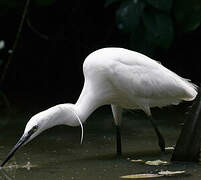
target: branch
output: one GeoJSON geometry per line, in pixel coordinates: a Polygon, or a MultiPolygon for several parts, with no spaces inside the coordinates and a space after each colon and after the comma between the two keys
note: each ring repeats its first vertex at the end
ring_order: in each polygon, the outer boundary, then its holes
{"type": "Polygon", "coordinates": [[[6,63],[3,69],[2,74],[0,78],[0,87],[1,87],[5,79],[6,73],[7,75],[8,68],[13,58],[14,52],[15,54],[16,49],[20,36],[24,22],[27,12],[30,2],[30,0],[27,0],[24,7],[24,12],[23,10],[22,16],[18,29],[16,36],[16,38],[13,44],[12,49],[9,50],[9,54],[10,54],[6,63]]]}
{"type": "Polygon", "coordinates": [[[26,21],[26,22],[29,28],[37,35],[41,38],[45,40],[48,40],[49,39],[47,35],[42,33],[32,25],[29,18],[27,16],[26,21]]]}

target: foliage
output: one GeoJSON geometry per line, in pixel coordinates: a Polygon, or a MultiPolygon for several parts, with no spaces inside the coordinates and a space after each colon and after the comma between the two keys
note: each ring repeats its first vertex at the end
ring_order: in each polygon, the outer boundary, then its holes
{"type": "Polygon", "coordinates": [[[176,0],[175,3],[175,5],[173,11],[177,27],[181,32],[186,32],[195,30],[199,25],[200,27],[201,19],[201,1],[199,0],[190,0],[192,1],[186,0],[176,0]]]}
{"type": "Polygon", "coordinates": [[[56,0],[34,0],[35,3],[39,5],[44,6],[52,5],[56,0]]]}
{"type": "MultiPolygon", "coordinates": [[[[5,46],[5,42],[2,40],[0,40],[0,53],[1,51],[5,46]]],[[[0,61],[0,67],[3,63],[3,60],[1,58],[0,61]]]]}
{"type": "MultiPolygon", "coordinates": [[[[23,0],[18,1],[20,0],[0,0],[0,16],[5,15],[6,12],[7,14],[8,10],[15,9],[24,5],[26,1],[26,0],[21,1],[23,0]]],[[[55,2],[57,1],[55,0],[32,0],[32,4],[33,3],[39,6],[47,6],[51,5],[55,2]]]]}
{"type": "Polygon", "coordinates": [[[185,0],[123,0],[106,0],[105,5],[106,7],[110,6],[114,4],[120,4],[116,10],[116,23],[118,28],[123,32],[128,34],[130,39],[130,48],[139,51],[148,55],[153,55],[156,51],[161,50],[167,50],[173,43],[176,32],[181,33],[191,31],[196,29],[200,25],[201,19],[201,4],[200,0],[191,0],[193,1],[185,0]]]}

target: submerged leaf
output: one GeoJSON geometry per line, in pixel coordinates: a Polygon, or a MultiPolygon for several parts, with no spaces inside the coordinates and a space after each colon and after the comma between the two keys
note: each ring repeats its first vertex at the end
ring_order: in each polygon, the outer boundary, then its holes
{"type": "Polygon", "coordinates": [[[21,165],[15,164],[4,167],[7,169],[22,169],[20,168],[30,170],[32,168],[39,167],[36,165],[32,164],[29,162],[28,161],[26,165],[21,165]]]}

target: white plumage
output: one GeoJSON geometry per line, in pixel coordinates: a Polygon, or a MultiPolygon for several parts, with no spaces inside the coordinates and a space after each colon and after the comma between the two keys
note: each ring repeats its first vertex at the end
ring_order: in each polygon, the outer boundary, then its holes
{"type": "MultiPolygon", "coordinates": [[[[23,135],[15,147],[11,151],[6,159],[1,166],[3,166],[20,146],[27,143],[43,131],[54,126],[62,124],[73,126],[82,125],[93,111],[99,107],[106,104],[111,104],[115,122],[117,126],[117,141],[121,140],[120,135],[119,127],[121,123],[122,110],[123,108],[134,109],[141,109],[149,116],[151,116],[150,107],[161,107],[173,104],[177,104],[183,100],[190,101],[194,99],[197,95],[196,86],[188,80],[181,77],[166,68],[156,61],[146,56],[136,52],[121,48],[103,48],[92,53],[84,60],[83,69],[85,80],[83,89],[79,98],[76,104],[60,104],[44,111],[32,117],[27,124],[23,135]]],[[[117,142],[117,153],[121,154],[121,143],[117,142]]],[[[159,138],[161,136],[157,128],[154,123],[154,127],[159,138]]],[[[164,142],[159,142],[160,146],[164,149],[164,142]]]]}
{"type": "Polygon", "coordinates": [[[120,106],[123,108],[138,109],[142,109],[146,114],[150,115],[150,107],[161,107],[172,104],[177,104],[183,100],[189,101],[194,99],[197,94],[196,87],[195,85],[189,82],[189,80],[182,78],[166,68],[156,61],[153,60],[146,56],[136,52],[121,48],[104,48],[91,53],[86,59],[84,63],[83,68],[85,78],[85,82],[83,90],[77,104],[87,95],[90,94],[91,98],[95,98],[96,106],[107,104],[115,104],[120,106]]]}

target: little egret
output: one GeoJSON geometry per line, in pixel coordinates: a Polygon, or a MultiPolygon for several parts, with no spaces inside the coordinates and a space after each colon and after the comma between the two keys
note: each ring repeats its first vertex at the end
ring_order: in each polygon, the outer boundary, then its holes
{"type": "Polygon", "coordinates": [[[10,152],[5,160],[2,162],[1,167],[11,158],[17,149],[26,144],[42,132],[47,129],[57,125],[81,126],[82,130],[82,135],[81,142],[83,137],[83,129],[82,125],[93,111],[102,105],[111,104],[115,124],[117,128],[117,153],[121,155],[121,139],[120,128],[122,116],[122,109],[141,109],[149,116],[157,134],[159,139],[159,144],[163,150],[165,145],[163,139],[151,116],[150,107],[161,107],[169,105],[175,105],[182,101],[182,100],[189,101],[193,100],[197,94],[196,86],[188,80],[181,77],[166,68],[158,62],[142,54],[129,50],[121,48],[111,48],[113,47],[100,49],[90,54],[85,60],[83,66],[84,77],[85,79],[83,88],[79,98],[75,104],[61,104],[50,108],[35,115],[30,119],[25,128],[24,133],[20,139],[10,152]]]}

